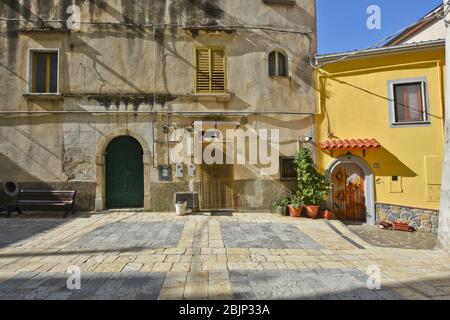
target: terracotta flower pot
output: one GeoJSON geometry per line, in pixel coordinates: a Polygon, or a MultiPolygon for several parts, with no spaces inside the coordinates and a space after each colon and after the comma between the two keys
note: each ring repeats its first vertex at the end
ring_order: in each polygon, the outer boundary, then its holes
{"type": "Polygon", "coordinates": [[[305,206],[306,210],[306,213],[308,217],[313,219],[317,217],[319,209],[319,206],[311,205],[307,205],[305,206]]]}
{"type": "Polygon", "coordinates": [[[325,209],[324,216],[323,214],[324,219],[329,220],[333,219],[333,213],[332,211],[327,209],[326,211],[325,209]]]}
{"type": "Polygon", "coordinates": [[[301,214],[303,207],[297,208],[295,208],[291,205],[288,206],[289,210],[289,213],[291,217],[300,217],[301,215],[301,214]]]}

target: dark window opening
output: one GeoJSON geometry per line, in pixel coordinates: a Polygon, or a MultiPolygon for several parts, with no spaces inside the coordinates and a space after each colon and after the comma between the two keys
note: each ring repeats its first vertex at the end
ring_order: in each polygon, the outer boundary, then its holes
{"type": "Polygon", "coordinates": [[[298,173],[293,162],[296,159],[293,157],[280,157],[280,178],[283,180],[296,180],[298,176],[298,173]]]}
{"type": "Polygon", "coordinates": [[[31,89],[32,93],[57,93],[58,89],[58,52],[32,52],[32,84],[31,89]]]}
{"type": "Polygon", "coordinates": [[[278,76],[283,77],[288,75],[287,61],[286,57],[283,53],[276,51],[272,51],[269,55],[269,63],[268,61],[269,69],[269,76],[273,77],[278,76]]]}

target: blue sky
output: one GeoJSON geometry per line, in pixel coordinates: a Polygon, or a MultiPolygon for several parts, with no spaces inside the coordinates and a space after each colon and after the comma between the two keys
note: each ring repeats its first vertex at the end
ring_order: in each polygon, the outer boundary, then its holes
{"type": "Polygon", "coordinates": [[[441,0],[317,0],[318,38],[318,48],[319,54],[333,53],[366,48],[387,36],[418,20],[441,3],[444,2],[441,0]],[[366,12],[369,5],[376,5],[380,7],[381,11],[381,30],[369,30],[367,27],[367,20],[369,16],[366,12]]]}

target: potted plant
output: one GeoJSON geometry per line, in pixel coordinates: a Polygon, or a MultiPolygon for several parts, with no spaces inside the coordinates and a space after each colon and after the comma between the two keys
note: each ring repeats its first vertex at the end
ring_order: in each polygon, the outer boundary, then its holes
{"type": "Polygon", "coordinates": [[[301,196],[301,201],[305,207],[308,217],[313,218],[317,217],[320,205],[331,190],[331,185],[325,176],[318,172],[311,157],[309,149],[304,148],[299,151],[294,163],[298,171],[298,185],[299,193],[301,196]]]}
{"type": "Polygon", "coordinates": [[[290,200],[291,200],[289,196],[286,196],[278,200],[274,203],[275,213],[282,216],[286,216],[287,214],[287,210],[289,203],[290,205],[290,200]]]}
{"type": "Polygon", "coordinates": [[[291,217],[300,217],[302,212],[303,206],[302,198],[300,194],[298,193],[296,193],[291,199],[291,200],[288,206],[289,210],[289,213],[291,217]]]}

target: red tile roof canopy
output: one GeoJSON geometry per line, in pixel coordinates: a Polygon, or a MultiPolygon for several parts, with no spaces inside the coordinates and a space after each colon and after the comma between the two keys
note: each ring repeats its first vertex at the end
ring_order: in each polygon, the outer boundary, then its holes
{"type": "Polygon", "coordinates": [[[345,139],[341,140],[335,139],[331,139],[333,140],[328,140],[320,143],[320,148],[323,150],[348,150],[367,149],[378,148],[382,145],[375,139],[345,139]]]}

